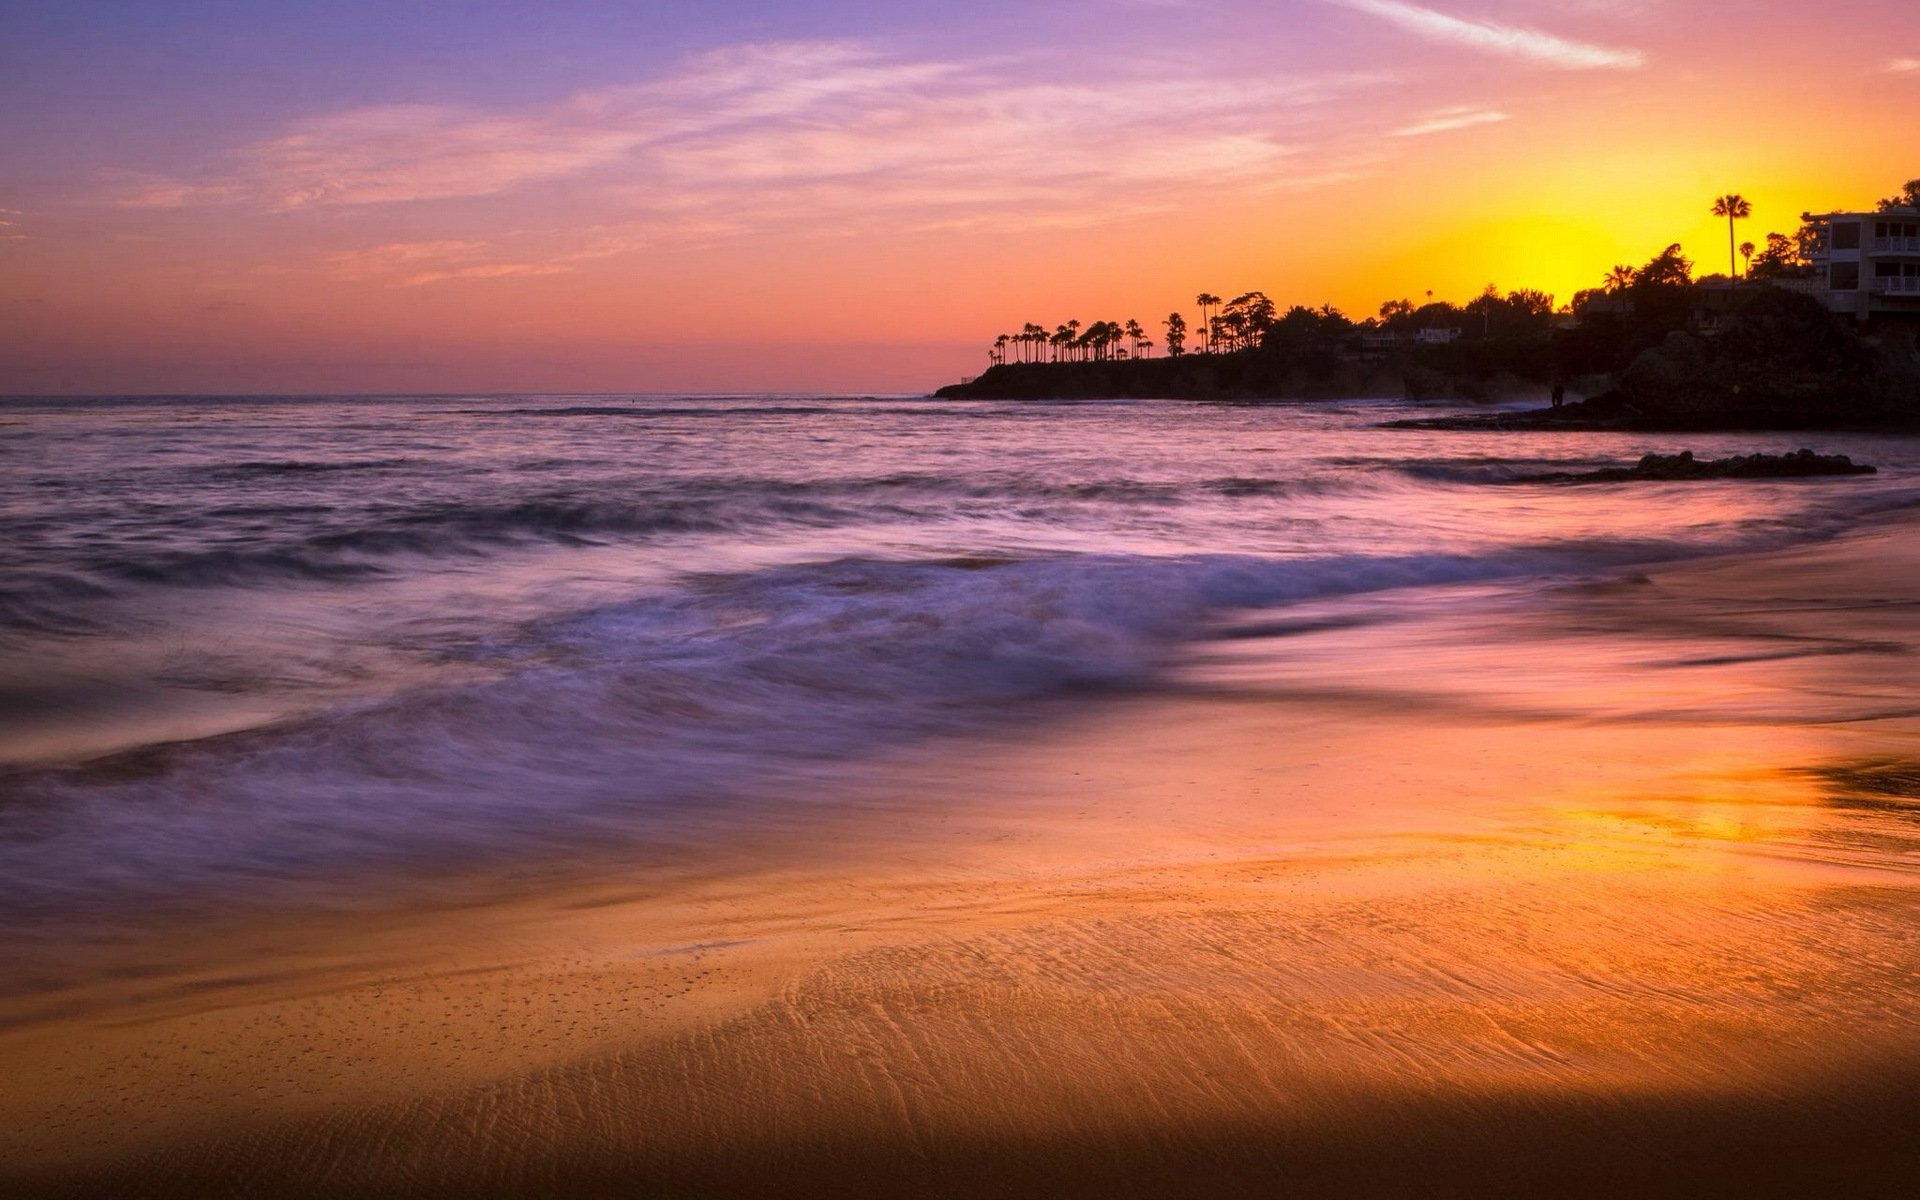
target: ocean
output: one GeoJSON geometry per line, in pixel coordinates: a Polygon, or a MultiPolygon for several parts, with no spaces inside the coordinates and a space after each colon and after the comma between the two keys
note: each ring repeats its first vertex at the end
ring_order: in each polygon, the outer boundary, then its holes
{"type": "MultiPolygon", "coordinates": [[[[1434,412],[1391,401],[1301,404],[940,402],[908,396],[476,396],[10,399],[0,409],[0,921],[19,936],[185,906],[362,902],[450,871],[531,869],[581,856],[641,856],[766,830],[798,807],[834,804],[835,780],[906,748],[1039,727],[1141,691],[1245,686],[1262,661],[1286,665],[1293,611],[1350,597],[1367,603],[1339,618],[1390,627],[1397,615],[1629,574],[1647,565],[1819,541],[1920,503],[1920,440],[1862,435],[1485,434],[1382,429],[1382,421],[1434,412]],[[1647,451],[1778,452],[1806,444],[1880,466],[1872,478],[1576,487],[1516,482],[1528,474],[1628,463],[1647,451]],[[1227,681],[1188,668],[1224,638],[1261,647],[1227,681]]],[[[1407,646],[1383,635],[1362,658],[1313,664],[1325,676],[1388,670],[1407,646]]]]}

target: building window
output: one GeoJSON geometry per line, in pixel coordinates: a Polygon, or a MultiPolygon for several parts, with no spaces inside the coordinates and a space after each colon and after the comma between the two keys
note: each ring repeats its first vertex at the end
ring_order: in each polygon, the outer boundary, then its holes
{"type": "Polygon", "coordinates": [[[1837,250],[1856,250],[1860,248],[1861,226],[1859,222],[1846,222],[1832,225],[1832,247],[1837,250]]]}
{"type": "Polygon", "coordinates": [[[1860,264],[1856,262],[1831,263],[1830,272],[1830,289],[1836,291],[1854,291],[1860,288],[1860,264]]]}

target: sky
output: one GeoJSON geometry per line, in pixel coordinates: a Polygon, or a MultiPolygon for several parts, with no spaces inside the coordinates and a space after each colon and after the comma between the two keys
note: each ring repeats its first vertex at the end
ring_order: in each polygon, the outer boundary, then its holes
{"type": "Polygon", "coordinates": [[[1707,210],[1729,190],[1753,201],[1741,241],[1796,229],[1800,212],[1866,207],[1920,172],[1920,4],[1913,0],[1436,0],[676,1],[260,3],[256,0],[8,0],[0,46],[0,394],[613,391],[921,392],[983,369],[992,337],[1025,324],[1137,318],[1151,329],[1202,291],[1374,313],[1385,298],[1466,300],[1490,284],[1570,296],[1616,263],[1639,263],[1676,240],[1706,269],[1726,269],[1727,231],[1707,210]]]}

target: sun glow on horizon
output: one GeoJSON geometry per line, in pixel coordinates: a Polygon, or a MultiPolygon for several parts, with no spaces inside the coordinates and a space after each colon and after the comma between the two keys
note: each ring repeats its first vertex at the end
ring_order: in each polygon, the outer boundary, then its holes
{"type": "MultiPolygon", "coordinates": [[[[1094,31],[1062,55],[1042,35],[1058,16],[1032,15],[1034,47],[983,50],[952,21],[878,30],[833,6],[794,14],[782,37],[729,42],[721,25],[685,16],[678,51],[576,73],[505,37],[465,47],[469,71],[414,80],[377,56],[345,56],[326,100],[301,101],[266,81],[295,52],[263,50],[255,77],[230,71],[189,87],[152,60],[153,102],[136,110],[84,90],[110,59],[95,32],[40,13],[44,63],[6,86],[34,95],[47,119],[29,129],[16,103],[20,170],[0,186],[0,391],[570,389],[772,386],[916,390],[970,370],[996,331],[1040,315],[1159,320],[1200,291],[1265,290],[1283,305],[1332,303],[1359,317],[1394,297],[1467,299],[1487,285],[1548,291],[1562,304],[1617,262],[1639,262],[1678,240],[1703,273],[1726,270],[1725,227],[1705,211],[1726,190],[1754,199],[1746,240],[1795,229],[1800,211],[1869,203],[1920,170],[1884,128],[1845,115],[1920,102],[1920,74],[1883,66],[1901,28],[1920,46],[1920,12],[1890,0],[1845,0],[1884,36],[1809,38],[1768,0],[1752,0],[1752,45],[1723,62],[1721,21],[1668,0],[1643,0],[1633,20],[1600,5],[1549,18],[1512,0],[1478,11],[1392,0],[1299,0],[1278,10],[1238,4],[1216,24],[1162,23],[1094,31]],[[1778,86],[1787,65],[1827,81],[1824,95],[1778,86]],[[480,83],[480,66],[521,65],[513,87],[480,83]]],[[[554,18],[549,55],[584,55],[594,32],[554,18]]],[[[257,36],[297,44],[299,18],[261,16],[257,36]]]]}

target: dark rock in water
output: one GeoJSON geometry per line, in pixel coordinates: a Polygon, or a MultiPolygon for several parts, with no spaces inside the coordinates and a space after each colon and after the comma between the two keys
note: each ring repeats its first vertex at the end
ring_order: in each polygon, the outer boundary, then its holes
{"type": "Polygon", "coordinates": [[[1818,455],[1805,448],[1786,455],[1752,454],[1716,460],[1697,460],[1690,450],[1673,455],[1647,454],[1632,468],[1608,468],[1589,472],[1544,474],[1521,477],[1514,482],[1539,483],[1596,483],[1646,481],[1681,481],[1727,479],[1766,479],[1875,474],[1875,466],[1853,463],[1847,455],[1818,455]]]}

